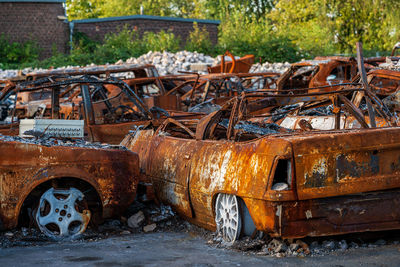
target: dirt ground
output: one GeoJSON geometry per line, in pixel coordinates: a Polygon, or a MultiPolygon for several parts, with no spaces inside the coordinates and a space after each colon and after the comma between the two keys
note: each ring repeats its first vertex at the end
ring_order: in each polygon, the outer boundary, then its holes
{"type": "Polygon", "coordinates": [[[207,266],[270,266],[274,265],[285,266],[400,266],[400,245],[388,245],[371,248],[350,249],[345,251],[337,251],[325,256],[295,257],[289,257],[279,258],[271,256],[263,256],[252,253],[221,248],[208,244],[206,239],[190,232],[156,232],[154,233],[145,233],[120,235],[94,241],[81,241],[37,244],[33,246],[23,247],[19,246],[0,249],[0,266],[81,266],[207,266]]]}
{"type": "Polygon", "coordinates": [[[269,266],[273,265],[286,266],[300,265],[335,266],[400,266],[400,231],[392,231],[356,234],[332,237],[308,238],[297,240],[286,240],[272,239],[266,236],[260,235],[254,239],[244,238],[232,245],[224,244],[218,235],[190,224],[177,217],[168,207],[146,206],[141,205],[132,207],[124,217],[108,221],[96,228],[90,227],[79,240],[56,242],[48,239],[35,229],[22,228],[0,233],[0,266],[77,266],[161,266],[269,266]],[[146,216],[140,227],[134,228],[128,227],[127,218],[129,214],[134,214],[141,210],[146,216]],[[145,227],[155,223],[156,228],[145,233],[145,227]]]}

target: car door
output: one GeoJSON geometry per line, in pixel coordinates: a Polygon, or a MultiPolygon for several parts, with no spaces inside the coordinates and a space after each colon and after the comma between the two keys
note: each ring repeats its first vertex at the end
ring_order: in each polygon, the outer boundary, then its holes
{"type": "Polygon", "coordinates": [[[193,217],[190,201],[189,188],[189,181],[191,169],[191,159],[196,146],[196,141],[192,139],[179,138],[165,135],[165,132],[158,132],[153,138],[151,143],[149,159],[146,172],[152,180],[154,190],[160,201],[171,206],[176,211],[188,217],[193,217]]]}

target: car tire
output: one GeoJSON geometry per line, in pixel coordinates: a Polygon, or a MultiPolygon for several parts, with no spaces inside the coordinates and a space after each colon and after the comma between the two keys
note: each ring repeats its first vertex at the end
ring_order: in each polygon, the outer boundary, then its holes
{"type": "Polygon", "coordinates": [[[220,195],[219,193],[215,202],[215,219],[217,227],[217,232],[223,239],[226,243],[231,244],[240,238],[242,227],[242,218],[239,200],[237,196],[229,194],[225,194],[221,193],[220,195]]]}
{"type": "Polygon", "coordinates": [[[72,187],[68,189],[60,189],[50,188],[41,195],[35,217],[35,221],[41,232],[51,239],[56,240],[70,240],[78,238],[86,229],[91,217],[91,213],[90,212],[85,204],[84,195],[81,191],[72,187]]]}

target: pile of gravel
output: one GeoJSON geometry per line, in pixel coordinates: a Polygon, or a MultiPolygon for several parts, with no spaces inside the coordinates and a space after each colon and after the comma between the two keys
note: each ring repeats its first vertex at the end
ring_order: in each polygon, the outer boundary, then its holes
{"type": "MultiPolygon", "coordinates": [[[[216,58],[201,53],[185,51],[180,51],[176,53],[165,52],[155,52],[149,51],[149,52],[137,58],[132,57],[125,61],[121,60],[118,61],[114,64],[136,64],[140,65],[147,64],[154,64],[158,70],[160,75],[180,74],[180,71],[196,71],[202,74],[206,74],[207,67],[219,64],[221,60],[221,56],[215,57],[216,58]],[[193,68],[194,64],[198,67],[193,68]]],[[[283,73],[291,64],[287,62],[283,63],[269,63],[267,62],[262,64],[258,63],[253,65],[250,72],[276,72],[283,73]]],[[[0,69],[0,79],[8,79],[18,75],[18,70],[4,70],[0,69]]],[[[34,71],[41,71],[45,69],[31,68],[24,68],[21,73],[28,73],[34,71]]],[[[58,68],[63,70],[80,66],[66,66],[58,68]]],[[[225,57],[226,61],[232,60],[229,57],[225,57]]],[[[90,64],[87,66],[95,66],[95,64],[90,64]]]]}
{"type": "Polygon", "coordinates": [[[271,63],[267,62],[262,64],[258,63],[254,64],[253,65],[250,71],[250,72],[254,73],[265,72],[277,72],[282,74],[284,72],[292,65],[288,62],[282,63],[271,63]]]}
{"type": "MultiPolygon", "coordinates": [[[[190,66],[195,63],[197,64],[201,63],[210,66],[214,65],[217,62],[215,58],[205,55],[201,53],[185,51],[181,51],[176,53],[165,52],[155,52],[149,51],[148,53],[141,56],[137,58],[129,58],[125,63],[136,64],[153,64],[158,70],[160,75],[173,74],[179,74],[179,71],[189,71],[191,70],[190,66]]],[[[117,62],[117,64],[121,64],[124,62],[122,60],[117,62]]]]}
{"type": "Polygon", "coordinates": [[[388,245],[400,245],[398,238],[387,238],[386,240],[381,238],[363,238],[361,234],[356,239],[348,235],[347,239],[337,239],[324,237],[308,239],[289,239],[283,240],[279,238],[270,238],[267,236],[254,238],[246,237],[234,242],[233,244],[225,243],[220,235],[214,235],[214,237],[207,242],[221,248],[225,248],[252,253],[262,256],[283,257],[301,257],[312,256],[310,257],[329,255],[335,252],[343,252],[349,250],[354,250],[360,248],[370,249],[388,245]]]}

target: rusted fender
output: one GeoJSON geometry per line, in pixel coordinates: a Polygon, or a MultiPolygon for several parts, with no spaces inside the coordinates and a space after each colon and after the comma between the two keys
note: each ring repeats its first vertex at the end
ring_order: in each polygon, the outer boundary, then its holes
{"type": "Polygon", "coordinates": [[[102,203],[104,217],[110,217],[124,209],[134,200],[139,176],[138,159],[137,154],[127,151],[112,149],[113,150],[57,146],[49,147],[32,144],[25,144],[17,142],[6,142],[0,141],[0,147],[3,152],[0,156],[0,218],[5,228],[11,228],[17,225],[19,213],[24,200],[35,187],[49,180],[56,178],[76,178],[87,182],[97,191],[102,203]]]}

